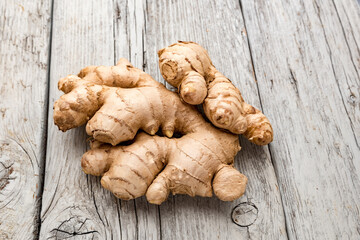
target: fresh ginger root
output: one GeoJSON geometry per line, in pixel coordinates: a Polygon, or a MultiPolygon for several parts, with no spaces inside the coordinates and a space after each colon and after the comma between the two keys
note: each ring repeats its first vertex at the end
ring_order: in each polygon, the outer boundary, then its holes
{"type": "Polygon", "coordinates": [[[244,101],[239,90],[222,74],[215,68],[211,61],[206,50],[196,43],[180,41],[163,49],[158,52],[160,70],[162,75],[167,82],[173,86],[178,88],[181,98],[186,102],[193,105],[203,104],[204,111],[209,120],[216,126],[230,131],[235,134],[242,134],[252,142],[258,145],[265,145],[269,143],[273,140],[273,131],[270,122],[262,112],[248,104],[244,101]]]}
{"type": "Polygon", "coordinates": [[[101,66],[91,66],[84,69],[77,76],[71,75],[59,81],[59,89],[65,93],[54,105],[54,122],[63,131],[77,127],[87,122],[86,130],[95,140],[91,146],[91,150],[84,154],[81,160],[83,171],[88,174],[102,176],[101,183],[103,187],[111,191],[119,198],[129,200],[146,194],[147,200],[151,203],[160,204],[167,199],[169,193],[178,194],[187,194],[191,196],[212,196],[212,189],[220,200],[230,201],[238,198],[244,193],[247,181],[246,177],[236,170],[233,166],[234,157],[240,149],[238,136],[218,129],[206,122],[194,107],[182,102],[178,95],[168,90],[161,84],[152,79],[151,76],[138,69],[134,68],[127,60],[121,59],[116,66],[109,67],[101,66]],[[167,137],[153,136],[160,128],[167,137]],[[132,139],[131,145],[121,146],[115,146],[120,143],[132,139]],[[179,138],[171,138],[175,132],[183,135],[179,138]],[[146,133],[137,133],[139,129],[143,129],[146,133]]]}

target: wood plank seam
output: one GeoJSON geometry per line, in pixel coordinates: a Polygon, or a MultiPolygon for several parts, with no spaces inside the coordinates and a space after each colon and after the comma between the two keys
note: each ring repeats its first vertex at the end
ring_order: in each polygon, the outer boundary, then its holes
{"type": "Polygon", "coordinates": [[[42,197],[43,192],[44,188],[45,170],[46,164],[47,142],[48,130],[48,122],[47,120],[49,116],[49,106],[50,79],[51,60],[52,40],[53,20],[54,4],[54,0],[51,0],[50,15],[50,28],[48,48],[47,73],[47,88],[46,97],[47,101],[46,106],[47,111],[45,111],[45,118],[43,119],[46,119],[44,129],[44,153],[43,157],[42,174],[40,185],[40,198],[39,202],[38,215],[37,236],[38,240],[40,236],[41,223],[42,197]]]}
{"type": "MultiPolygon", "coordinates": [[[[112,12],[113,14],[113,37],[113,45],[114,43],[113,49],[114,49],[113,53],[114,65],[116,65],[117,61],[118,61],[116,57],[116,42],[117,44],[116,37],[116,21],[119,17],[120,19],[120,11],[119,6],[115,0],[112,1],[114,11],[112,12]]],[[[119,199],[117,199],[116,202],[116,208],[118,216],[118,221],[120,234],[121,240],[123,235],[122,229],[121,214],[120,212],[121,204],[121,203],[119,199]]],[[[126,10],[127,8],[127,2],[126,4],[126,10]]],[[[127,15],[126,13],[126,17],[127,19],[127,15]]],[[[130,45],[129,48],[130,50],[130,45]]]]}

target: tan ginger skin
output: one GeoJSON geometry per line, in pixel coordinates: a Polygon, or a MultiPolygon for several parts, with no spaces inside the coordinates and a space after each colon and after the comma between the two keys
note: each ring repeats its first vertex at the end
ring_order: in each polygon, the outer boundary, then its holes
{"type": "Polygon", "coordinates": [[[119,198],[127,200],[136,198],[146,194],[147,199],[150,203],[159,204],[166,200],[170,192],[174,194],[184,194],[208,197],[212,196],[212,189],[219,199],[226,201],[232,201],[243,195],[248,179],[233,167],[234,157],[240,149],[238,136],[218,129],[207,123],[194,107],[182,102],[176,93],[170,91],[141,70],[134,68],[126,59],[121,59],[116,66],[109,67],[101,66],[90,66],[82,70],[78,76],[71,75],[59,81],[59,89],[65,93],[54,105],[54,122],[63,131],[80,126],[87,122],[86,132],[95,139],[90,150],[83,155],[81,163],[84,172],[91,175],[102,176],[101,183],[103,187],[111,191],[119,198]],[[132,140],[131,145],[121,146],[114,146],[127,140],[132,140]],[[167,137],[153,136],[160,128],[167,137]],[[171,138],[174,132],[182,134],[181,138],[171,138]],[[140,128],[147,133],[137,133],[140,128]]]}
{"type": "Polygon", "coordinates": [[[258,145],[265,145],[269,143],[273,140],[273,131],[270,122],[262,112],[248,104],[244,101],[239,90],[222,74],[215,68],[211,61],[206,50],[196,43],[180,41],[163,49],[158,52],[160,70],[165,80],[173,86],[178,88],[181,98],[186,102],[193,105],[203,104],[204,111],[209,120],[216,126],[220,128],[226,129],[236,134],[242,134],[252,142],[258,145]]]}

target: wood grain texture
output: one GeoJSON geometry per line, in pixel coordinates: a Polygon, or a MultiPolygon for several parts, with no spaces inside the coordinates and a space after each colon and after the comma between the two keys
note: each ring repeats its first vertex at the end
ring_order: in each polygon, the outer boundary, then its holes
{"type": "MultiPolygon", "coordinates": [[[[274,170],[272,165],[268,147],[258,147],[241,138],[242,151],[237,155],[235,162],[238,169],[250,178],[245,197],[233,202],[222,202],[215,197],[211,198],[193,198],[186,196],[170,196],[169,200],[160,206],[161,235],[163,239],[258,239],[266,235],[268,239],[287,239],[285,223],[280,195],[274,170]],[[239,226],[232,222],[231,211],[239,203],[249,207],[247,211],[241,209],[236,213],[240,218],[245,219],[239,226]]],[[[157,51],[179,40],[191,40],[199,43],[207,49],[216,67],[232,80],[237,87],[241,90],[245,99],[256,107],[261,108],[256,84],[253,73],[246,32],[244,26],[238,1],[190,1],[148,1],[146,5],[144,35],[144,70],[160,81],[163,81],[158,68],[158,62],[157,51]]]]}
{"type": "Polygon", "coordinates": [[[356,0],[312,0],[296,1],[278,0],[268,1],[262,0],[190,1],[103,0],[97,1],[54,1],[51,66],[48,70],[51,1],[17,2],[6,0],[0,2],[0,124],[0,239],[68,239],[287,239],[357,239],[360,235],[360,60],[360,9],[356,0]],[[239,137],[243,148],[236,158],[236,167],[250,179],[245,196],[234,202],[222,202],[215,198],[191,198],[187,196],[171,196],[161,207],[149,204],[144,197],[131,201],[120,201],[100,186],[100,178],[86,175],[81,171],[80,158],[87,148],[85,131],[83,127],[62,134],[52,122],[52,104],[62,93],[56,89],[59,78],[77,72],[86,65],[112,65],[121,57],[126,57],[137,67],[143,69],[159,81],[163,82],[157,63],[157,51],[179,40],[195,41],[207,48],[215,66],[234,82],[249,103],[263,110],[274,126],[275,138],[269,147],[258,147],[239,137]],[[39,212],[43,173],[45,177],[40,221],[39,212]],[[47,71],[50,71],[50,92],[47,100],[47,71]],[[46,162],[43,168],[46,133],[48,131],[46,162]],[[48,100],[50,113],[46,121],[48,100]],[[37,231],[41,220],[40,236],[37,231]]]}
{"type": "Polygon", "coordinates": [[[360,5],[352,0],[347,0],[343,1],[334,1],[331,7],[322,7],[327,3],[322,3],[317,5],[319,16],[324,27],[325,36],[331,52],[331,59],[334,72],[350,122],[354,135],[357,146],[360,148],[360,46],[360,5]],[[332,21],[326,16],[333,16],[332,21]],[[333,25],[336,27],[329,27],[333,25]]]}
{"type": "Polygon", "coordinates": [[[263,107],[273,121],[275,136],[274,142],[269,145],[278,177],[283,200],[289,237],[293,239],[358,239],[360,234],[360,200],[360,151],[357,139],[359,138],[359,74],[358,49],[357,45],[358,37],[359,9],[355,1],[335,1],[335,3],[327,1],[287,1],[283,0],[267,1],[258,1],[242,0],[242,9],[250,42],[256,77],[263,107]]]}
{"type": "Polygon", "coordinates": [[[20,2],[6,0],[0,2],[0,125],[0,239],[32,239],[37,236],[41,189],[44,158],[44,150],[46,129],[47,95],[47,66],[50,25],[50,18],[51,2],[47,0],[42,1],[20,2]]]}
{"type": "Polygon", "coordinates": [[[53,122],[53,113],[52,109],[54,101],[62,94],[57,88],[58,79],[69,74],[77,74],[83,66],[107,64],[111,66],[114,62],[113,23],[113,6],[111,1],[94,1],[88,2],[78,1],[54,1],[52,48],[50,75],[50,85],[48,131],[48,137],[43,198],[42,205],[40,239],[64,239],[73,237],[77,239],[119,239],[121,235],[118,207],[118,200],[100,186],[100,178],[86,175],[81,170],[80,160],[83,153],[87,150],[86,135],[84,128],[73,129],[65,133],[59,131],[53,122]]]}

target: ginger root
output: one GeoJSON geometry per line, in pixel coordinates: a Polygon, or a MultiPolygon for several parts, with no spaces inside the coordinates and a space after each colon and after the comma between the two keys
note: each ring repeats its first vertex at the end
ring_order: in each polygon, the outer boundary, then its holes
{"type": "Polygon", "coordinates": [[[243,99],[239,90],[222,74],[215,68],[211,61],[206,50],[196,43],[180,41],[158,51],[160,71],[162,75],[167,82],[173,86],[178,88],[181,98],[186,102],[193,105],[202,104],[205,113],[209,120],[216,126],[220,128],[226,129],[236,134],[242,134],[252,142],[258,145],[265,145],[269,143],[273,140],[273,132],[272,127],[269,121],[261,111],[246,103],[243,99]]]}
{"type": "Polygon", "coordinates": [[[54,105],[54,123],[63,131],[77,127],[87,122],[86,132],[96,140],[91,145],[91,150],[84,154],[81,161],[82,168],[85,173],[102,177],[101,182],[102,186],[112,192],[119,198],[128,200],[139,197],[145,194],[150,203],[160,204],[167,199],[169,193],[194,195],[210,197],[213,191],[220,200],[230,201],[238,198],[244,193],[247,181],[246,177],[236,170],[233,166],[234,157],[240,149],[238,136],[213,127],[210,123],[206,122],[194,107],[182,102],[178,95],[168,90],[161,84],[152,79],[151,76],[138,69],[134,68],[127,60],[121,59],[116,66],[109,67],[101,66],[91,66],[82,70],[78,76],[70,75],[59,81],[59,89],[65,93],[54,105]],[[154,136],[159,129],[168,137],[154,136]],[[116,145],[128,140],[132,140],[131,145],[116,145]],[[183,135],[179,138],[171,138],[175,132],[183,135]],[[141,129],[146,132],[136,133],[141,129]]]}

